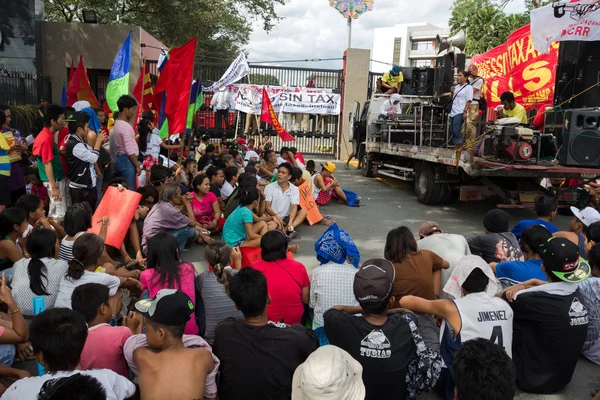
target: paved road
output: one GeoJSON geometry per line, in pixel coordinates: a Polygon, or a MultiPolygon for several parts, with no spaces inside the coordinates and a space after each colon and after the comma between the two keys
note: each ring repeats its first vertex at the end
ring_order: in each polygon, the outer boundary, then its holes
{"type": "MultiPolygon", "coordinates": [[[[463,203],[447,206],[426,206],[419,203],[414,196],[412,187],[393,180],[384,182],[377,179],[363,177],[358,170],[352,168],[348,171],[343,169],[343,164],[339,163],[336,175],[342,186],[359,194],[363,206],[359,208],[352,208],[339,204],[332,204],[321,208],[322,214],[327,214],[352,236],[361,252],[361,259],[365,260],[375,257],[383,257],[383,250],[387,233],[392,229],[402,225],[408,226],[415,235],[421,223],[426,220],[435,220],[446,232],[463,234],[467,237],[483,232],[482,222],[484,214],[494,207],[494,203],[463,203]]],[[[561,393],[553,395],[542,395],[520,394],[516,398],[520,400],[533,400],[592,399],[592,393],[600,392],[600,367],[581,358],[572,381],[561,393]]],[[[319,225],[311,227],[305,225],[298,229],[299,234],[295,242],[300,245],[300,251],[296,259],[305,265],[309,272],[318,265],[314,250],[314,243],[327,227],[319,225]]],[[[206,264],[202,255],[203,246],[192,246],[183,256],[194,263],[199,271],[206,270],[206,264]]],[[[512,225],[522,219],[535,217],[533,210],[509,210],[512,225]]],[[[560,229],[568,229],[569,217],[559,216],[555,224],[560,229]]],[[[422,400],[437,399],[441,398],[433,394],[418,397],[422,400]]]]}

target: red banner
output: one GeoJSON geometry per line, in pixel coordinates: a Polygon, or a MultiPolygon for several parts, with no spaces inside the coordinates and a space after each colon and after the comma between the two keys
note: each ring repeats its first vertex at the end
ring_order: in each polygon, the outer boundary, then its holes
{"type": "Polygon", "coordinates": [[[488,108],[493,108],[500,104],[500,95],[506,91],[511,91],[515,96],[515,101],[528,109],[553,105],[555,80],[558,56],[558,43],[553,43],[548,54],[544,54],[534,50],[533,43],[530,32],[530,25],[526,25],[512,33],[508,38],[507,42],[481,55],[476,55],[471,59],[471,63],[477,65],[479,70],[479,75],[485,79],[485,84],[483,90],[487,103],[488,108]]]}
{"type": "MultiPolygon", "coordinates": [[[[272,105],[272,104],[270,99],[265,86],[263,90],[261,117],[261,122],[265,122],[273,126],[276,131],[283,142],[291,141],[295,141],[295,138],[286,131],[280,123],[272,105]]],[[[251,117],[250,113],[247,115],[251,117]]]]}

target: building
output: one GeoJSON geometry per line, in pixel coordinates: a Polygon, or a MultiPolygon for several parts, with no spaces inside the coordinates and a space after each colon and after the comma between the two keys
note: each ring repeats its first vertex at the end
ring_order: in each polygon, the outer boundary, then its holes
{"type": "Polygon", "coordinates": [[[450,31],[446,28],[442,28],[428,23],[420,23],[402,24],[386,28],[378,28],[374,29],[374,35],[372,53],[372,59],[378,62],[371,62],[371,72],[385,72],[390,69],[390,63],[404,67],[433,67],[435,58],[437,54],[436,43],[436,36],[448,37],[450,31]]]}

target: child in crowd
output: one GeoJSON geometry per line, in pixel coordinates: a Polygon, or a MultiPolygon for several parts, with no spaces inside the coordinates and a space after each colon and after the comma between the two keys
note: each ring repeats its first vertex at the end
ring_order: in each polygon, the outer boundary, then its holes
{"type": "Polygon", "coordinates": [[[111,326],[110,323],[113,317],[113,313],[109,301],[109,290],[108,286],[96,283],[87,283],[74,289],[71,300],[73,310],[79,313],[84,317],[88,327],[88,335],[81,356],[81,367],[86,370],[93,369],[109,369],[124,377],[128,378],[128,371],[123,352],[123,348],[126,341],[133,333],[141,333],[140,321],[136,314],[130,313],[129,317],[124,317],[124,326],[111,326]]]}
{"type": "MultiPolygon", "coordinates": [[[[177,242],[173,236],[167,232],[162,232],[158,233],[148,240],[148,256],[147,261],[148,269],[141,273],[140,279],[143,290],[149,290],[149,298],[153,298],[161,289],[177,289],[188,295],[192,299],[192,303],[195,303],[195,294],[194,287],[195,271],[193,265],[188,262],[182,262],[177,242]]],[[[199,330],[195,318],[191,318],[187,323],[184,334],[198,334],[199,330]]]]}
{"type": "Polygon", "coordinates": [[[44,186],[42,182],[39,177],[39,172],[38,174],[37,168],[29,167],[24,170],[25,176],[27,183],[27,194],[32,194],[38,196],[44,204],[44,208],[48,208],[49,204],[48,190],[44,186]]]}
{"type": "Polygon", "coordinates": [[[54,308],[42,312],[35,317],[30,325],[30,340],[36,361],[46,368],[46,374],[39,376],[22,379],[12,384],[2,397],[3,400],[14,400],[37,399],[43,385],[47,381],[79,374],[91,376],[100,382],[107,394],[106,399],[123,399],[132,397],[136,392],[136,386],[127,379],[107,369],[101,369],[85,371],[79,370],[80,362],[80,357],[88,335],[88,330],[83,316],[69,309],[61,308],[54,308]]]}
{"type": "Polygon", "coordinates": [[[276,224],[273,222],[268,223],[264,221],[259,221],[257,217],[253,214],[253,210],[257,210],[259,203],[259,194],[257,188],[249,187],[241,190],[239,194],[239,206],[230,214],[225,223],[223,231],[223,239],[231,248],[236,247],[259,247],[264,234],[270,230],[275,228],[276,224]]]}
{"type": "Polygon", "coordinates": [[[175,174],[175,179],[186,189],[183,193],[187,193],[190,189],[193,179],[197,172],[197,164],[196,160],[192,158],[188,158],[183,162],[181,167],[178,168],[175,174]]]}
{"type": "Polygon", "coordinates": [[[21,208],[11,207],[4,210],[0,215],[0,271],[5,271],[12,277],[12,268],[15,263],[24,257],[20,244],[22,235],[27,229],[28,225],[25,213],[21,208]]]}
{"type": "Polygon", "coordinates": [[[207,345],[199,336],[183,336],[187,322],[194,313],[194,307],[190,298],[185,293],[172,289],[164,289],[159,291],[152,300],[142,300],[136,303],[135,309],[144,316],[145,335],[134,335],[125,344],[125,354],[129,364],[138,376],[141,395],[143,400],[183,399],[213,399],[218,396],[215,381],[219,360],[212,356],[209,348],[201,348],[207,345]],[[190,347],[200,342],[200,348],[190,347]]]}
{"type": "Polygon", "coordinates": [[[51,229],[55,231],[59,239],[63,239],[66,235],[65,231],[61,225],[56,220],[46,217],[46,212],[44,204],[40,197],[34,194],[27,194],[20,197],[15,206],[25,211],[28,224],[27,228],[22,237],[26,238],[33,229],[41,227],[45,229],[51,229]]]}

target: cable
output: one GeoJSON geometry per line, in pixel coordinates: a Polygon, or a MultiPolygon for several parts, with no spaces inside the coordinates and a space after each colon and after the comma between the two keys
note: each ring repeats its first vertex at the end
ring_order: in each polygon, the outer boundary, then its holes
{"type": "Polygon", "coordinates": [[[331,61],[344,60],[343,56],[342,58],[335,58],[319,59],[321,58],[314,59],[292,60],[267,61],[248,61],[249,64],[254,64],[275,63],[281,63],[302,62],[314,62],[331,61]]]}
{"type": "Polygon", "coordinates": [[[371,59],[370,60],[371,62],[383,64],[388,65],[396,65],[393,63],[391,63],[379,61],[371,59]]]}

